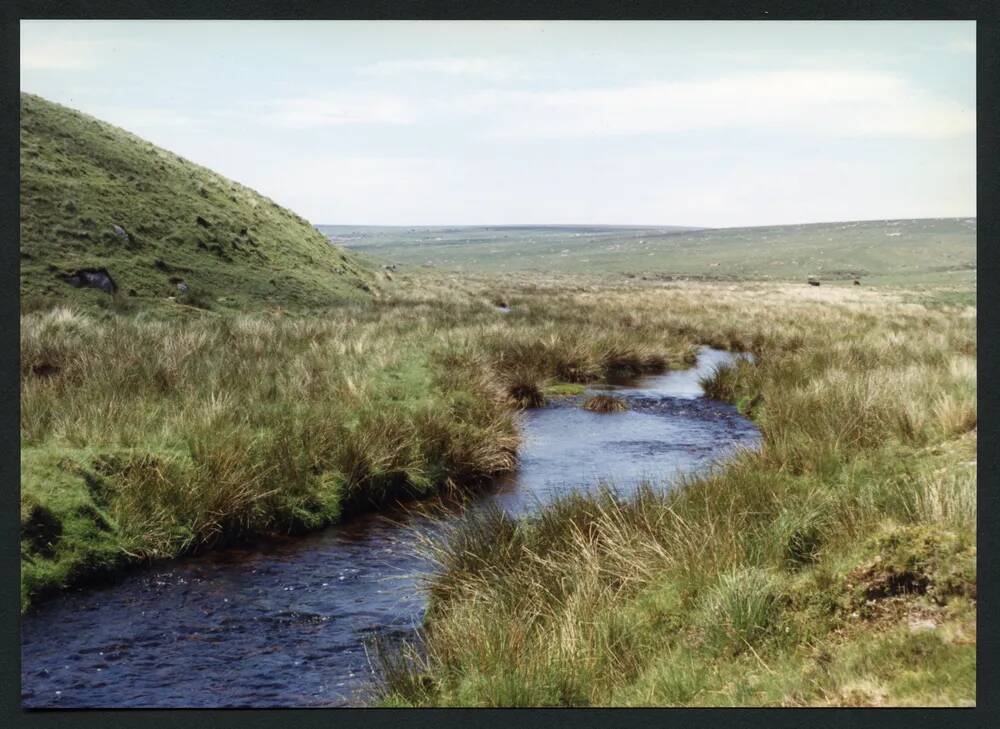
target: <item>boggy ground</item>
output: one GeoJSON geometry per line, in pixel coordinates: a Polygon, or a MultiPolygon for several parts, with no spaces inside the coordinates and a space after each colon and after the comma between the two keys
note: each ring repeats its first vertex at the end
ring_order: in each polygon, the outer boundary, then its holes
{"type": "Polygon", "coordinates": [[[610,291],[598,286],[550,289],[541,284],[505,295],[529,318],[548,305],[626,333],[636,329],[755,353],[756,359],[721,371],[705,385],[710,395],[732,401],[758,422],[764,446],[666,494],[649,488],[624,501],[605,491],[565,499],[518,523],[498,513],[470,515],[452,529],[446,544],[429,545],[441,569],[427,581],[432,600],[420,645],[383,653],[383,703],[393,705],[967,705],[975,703],[976,581],[975,545],[976,349],[974,308],[915,302],[911,293],[890,294],[830,287],[676,284],[610,291]]]}

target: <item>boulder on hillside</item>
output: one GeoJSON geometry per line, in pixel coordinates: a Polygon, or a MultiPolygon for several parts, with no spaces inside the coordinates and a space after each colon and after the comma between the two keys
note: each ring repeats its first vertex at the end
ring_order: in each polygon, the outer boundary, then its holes
{"type": "Polygon", "coordinates": [[[63,273],[57,274],[61,279],[75,288],[87,287],[96,288],[110,295],[114,295],[117,291],[118,287],[106,268],[93,268],[79,269],[72,273],[63,273]]]}

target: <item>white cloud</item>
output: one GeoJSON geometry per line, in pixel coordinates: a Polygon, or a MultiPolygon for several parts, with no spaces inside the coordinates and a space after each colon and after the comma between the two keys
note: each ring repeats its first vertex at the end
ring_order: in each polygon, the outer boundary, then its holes
{"type": "Polygon", "coordinates": [[[416,96],[404,88],[394,94],[347,90],[340,93],[269,101],[260,117],[269,124],[290,128],[372,124],[397,125],[432,119],[484,123],[472,133],[494,138],[572,138],[714,130],[762,130],[815,133],[827,136],[854,137],[874,136],[920,138],[945,137],[975,132],[975,109],[949,100],[935,97],[893,74],[860,70],[805,69],[801,70],[749,73],[696,80],[642,83],[602,88],[540,90],[490,89],[468,93],[416,96]]]}
{"type": "Polygon", "coordinates": [[[393,60],[380,61],[357,69],[358,73],[366,76],[389,77],[418,74],[436,74],[454,77],[463,76],[500,80],[523,76],[524,69],[521,64],[508,59],[469,57],[446,57],[444,58],[393,60]]]}
{"type": "Polygon", "coordinates": [[[20,53],[20,70],[76,70],[92,68],[99,65],[103,49],[101,43],[82,40],[56,39],[29,42],[25,43],[22,38],[20,53]]]}
{"type": "Polygon", "coordinates": [[[288,98],[268,103],[267,109],[261,117],[264,121],[279,126],[291,128],[302,128],[349,124],[400,124],[412,122],[416,115],[412,104],[402,96],[346,92],[338,96],[288,98]]]}
{"type": "Polygon", "coordinates": [[[609,88],[529,92],[525,91],[482,91],[468,97],[467,110],[496,115],[497,123],[490,134],[499,137],[580,137],[675,132],[725,128],[801,131],[840,136],[940,137],[975,132],[975,111],[955,102],[930,96],[890,73],[856,71],[801,70],[744,74],[711,79],[642,84],[609,88]]]}

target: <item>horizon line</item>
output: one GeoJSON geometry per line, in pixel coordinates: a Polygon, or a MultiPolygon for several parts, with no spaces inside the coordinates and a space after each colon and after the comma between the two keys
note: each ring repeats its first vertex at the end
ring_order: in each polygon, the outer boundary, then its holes
{"type": "Polygon", "coordinates": [[[315,227],[334,227],[357,228],[371,227],[388,228],[519,228],[559,227],[637,229],[664,228],[672,228],[691,231],[724,230],[782,227],[801,225],[827,225],[832,224],[886,222],[932,220],[977,220],[977,214],[942,216],[869,218],[809,221],[745,225],[715,226],[686,225],[663,223],[650,224],[586,223],[461,223],[415,224],[357,223],[310,223],[315,227]]]}

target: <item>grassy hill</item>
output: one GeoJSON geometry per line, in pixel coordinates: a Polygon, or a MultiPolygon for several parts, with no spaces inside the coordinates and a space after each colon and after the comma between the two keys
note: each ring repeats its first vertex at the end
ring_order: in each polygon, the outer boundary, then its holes
{"type": "Polygon", "coordinates": [[[21,297],[23,309],[62,301],[86,307],[114,304],[120,307],[137,302],[166,307],[180,303],[214,309],[272,306],[305,310],[369,297],[373,276],[354,256],[330,245],[307,221],[249,189],[111,125],[33,95],[21,93],[21,297]]]}
{"type": "Polygon", "coordinates": [[[873,282],[974,284],[976,268],[976,219],[916,219],[849,222],[724,229],[695,229],[595,226],[535,226],[419,228],[349,228],[341,226],[319,226],[332,240],[358,251],[400,263],[472,271],[536,271],[597,274],[610,272],[638,276],[673,276],[768,280],[801,280],[810,275],[831,281],[861,278],[873,282]]]}

